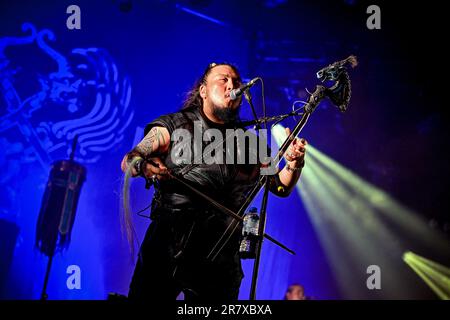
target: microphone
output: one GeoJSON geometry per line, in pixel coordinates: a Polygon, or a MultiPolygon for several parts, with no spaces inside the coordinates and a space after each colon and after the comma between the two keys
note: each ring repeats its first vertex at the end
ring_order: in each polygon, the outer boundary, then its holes
{"type": "Polygon", "coordinates": [[[230,94],[230,98],[231,100],[235,100],[239,97],[247,90],[253,86],[259,78],[258,77],[253,79],[247,83],[241,86],[240,88],[231,90],[230,94]]]}

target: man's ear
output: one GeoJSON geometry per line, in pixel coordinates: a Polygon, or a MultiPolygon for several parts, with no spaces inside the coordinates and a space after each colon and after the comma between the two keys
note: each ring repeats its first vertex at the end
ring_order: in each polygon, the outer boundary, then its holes
{"type": "Polygon", "coordinates": [[[203,99],[206,98],[206,87],[205,85],[201,85],[199,89],[200,95],[203,99]]]}

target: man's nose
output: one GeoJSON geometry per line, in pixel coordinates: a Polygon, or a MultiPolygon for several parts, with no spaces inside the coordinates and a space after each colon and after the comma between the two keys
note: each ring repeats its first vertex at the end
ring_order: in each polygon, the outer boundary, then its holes
{"type": "Polygon", "coordinates": [[[229,79],[227,83],[227,91],[230,91],[236,88],[234,88],[234,84],[232,80],[233,79],[229,79]]]}

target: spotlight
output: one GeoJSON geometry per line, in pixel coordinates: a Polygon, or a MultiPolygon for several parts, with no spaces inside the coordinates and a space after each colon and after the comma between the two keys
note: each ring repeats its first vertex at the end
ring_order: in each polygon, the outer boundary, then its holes
{"type": "Polygon", "coordinates": [[[410,251],[408,251],[403,254],[403,261],[412,268],[427,285],[437,294],[440,299],[446,300],[450,300],[450,268],[446,267],[435,262],[420,256],[410,251]]]}

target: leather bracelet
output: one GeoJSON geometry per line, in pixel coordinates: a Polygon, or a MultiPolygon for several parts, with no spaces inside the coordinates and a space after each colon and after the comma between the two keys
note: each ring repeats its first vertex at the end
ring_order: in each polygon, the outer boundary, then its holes
{"type": "Polygon", "coordinates": [[[302,160],[301,165],[298,167],[291,167],[288,162],[286,165],[286,167],[287,171],[292,172],[300,171],[304,166],[305,162],[306,161],[302,160]]]}

